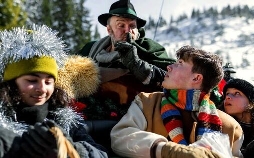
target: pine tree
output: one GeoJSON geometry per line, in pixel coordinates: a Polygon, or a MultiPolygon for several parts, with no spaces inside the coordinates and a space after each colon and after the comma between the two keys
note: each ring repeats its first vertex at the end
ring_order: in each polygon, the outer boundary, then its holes
{"type": "Polygon", "coordinates": [[[229,4],[228,6],[222,9],[221,12],[222,17],[224,18],[232,14],[231,8],[229,4]]]}
{"type": "Polygon", "coordinates": [[[179,22],[188,18],[188,16],[184,13],[178,17],[177,22],[179,22]]]}
{"type": "Polygon", "coordinates": [[[160,16],[159,20],[158,27],[162,27],[166,25],[167,25],[167,23],[165,19],[161,16],[160,16]]]}
{"type": "Polygon", "coordinates": [[[147,29],[155,28],[156,25],[154,20],[150,15],[147,23],[145,27],[147,29]]]}
{"type": "Polygon", "coordinates": [[[66,1],[58,0],[35,0],[33,1],[26,1],[26,10],[29,14],[29,19],[27,20],[27,24],[31,24],[33,23],[40,24],[44,24],[59,32],[59,36],[62,37],[66,44],[70,50],[70,53],[74,53],[84,46],[85,43],[91,41],[91,21],[89,18],[89,10],[84,7],[85,0],[64,0],[66,1]],[[33,8],[37,8],[36,10],[33,8]]]}
{"type": "Polygon", "coordinates": [[[197,17],[195,9],[193,8],[191,15],[191,19],[193,19],[197,17]]]}
{"type": "Polygon", "coordinates": [[[27,16],[25,11],[23,9],[19,3],[22,3],[22,1],[8,0],[0,0],[0,30],[9,29],[10,29],[13,27],[21,26],[25,23],[26,17],[27,16]]]}
{"type": "Polygon", "coordinates": [[[91,26],[91,21],[88,9],[84,7],[84,4],[86,0],[78,0],[75,4],[74,10],[75,10],[74,16],[73,18],[74,22],[73,23],[74,33],[73,37],[74,39],[75,45],[73,48],[74,52],[72,53],[75,53],[84,46],[84,45],[92,40],[91,26]]]}
{"type": "Polygon", "coordinates": [[[39,13],[44,15],[41,15],[41,21],[45,24],[49,26],[52,26],[53,24],[52,14],[53,8],[52,0],[43,0],[41,6],[41,13],[39,13]]]}
{"type": "Polygon", "coordinates": [[[100,35],[99,31],[98,30],[98,25],[96,25],[95,28],[94,37],[93,35],[93,40],[97,40],[101,38],[100,35]]]}
{"type": "MultiPolygon", "coordinates": [[[[44,24],[43,19],[42,21],[43,15],[43,13],[42,8],[43,8],[42,4],[45,0],[35,0],[31,1],[29,0],[25,0],[23,5],[25,10],[26,11],[28,16],[26,21],[26,25],[30,25],[34,23],[38,24],[39,25],[44,24]]],[[[46,0],[48,1],[49,1],[51,0],[46,0]]],[[[46,2],[45,4],[47,4],[46,2]]],[[[50,15],[49,17],[51,17],[50,15]]]]}
{"type": "Polygon", "coordinates": [[[170,26],[174,23],[174,19],[172,15],[171,14],[169,25],[170,26]]]}

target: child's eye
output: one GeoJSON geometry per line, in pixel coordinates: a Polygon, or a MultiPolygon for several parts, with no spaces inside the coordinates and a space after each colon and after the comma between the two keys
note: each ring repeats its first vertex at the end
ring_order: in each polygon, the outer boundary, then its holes
{"type": "Polygon", "coordinates": [[[240,95],[240,93],[239,92],[235,92],[235,95],[240,95]]]}
{"type": "Polygon", "coordinates": [[[181,64],[184,62],[182,60],[178,60],[178,63],[181,64]]]}

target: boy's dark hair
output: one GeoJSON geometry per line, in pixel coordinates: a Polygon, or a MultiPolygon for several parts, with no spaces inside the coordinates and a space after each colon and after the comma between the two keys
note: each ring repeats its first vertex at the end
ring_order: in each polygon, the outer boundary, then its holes
{"type": "Polygon", "coordinates": [[[203,81],[201,86],[202,90],[208,93],[209,92],[216,86],[217,86],[223,77],[222,60],[219,56],[213,53],[207,52],[203,50],[199,49],[189,46],[184,46],[177,50],[176,55],[178,59],[182,59],[187,62],[192,62],[193,64],[192,72],[195,73],[199,73],[203,75],[203,81]]]}

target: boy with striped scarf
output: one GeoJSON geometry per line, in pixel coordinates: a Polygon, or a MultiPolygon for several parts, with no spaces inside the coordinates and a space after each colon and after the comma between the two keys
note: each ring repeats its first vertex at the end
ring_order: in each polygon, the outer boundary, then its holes
{"type": "Polygon", "coordinates": [[[129,157],[175,158],[181,158],[185,157],[192,158],[198,158],[202,157],[213,158],[218,158],[222,156],[207,148],[188,146],[190,144],[200,139],[204,133],[215,132],[220,132],[228,134],[233,156],[240,157],[242,156],[240,149],[242,142],[242,130],[239,124],[231,117],[225,113],[216,109],[216,107],[210,99],[209,93],[219,82],[223,77],[222,61],[217,55],[189,46],[184,46],[176,52],[177,62],[171,65],[167,66],[167,71],[162,85],[165,92],[143,93],[138,94],[132,103],[127,113],[111,131],[111,146],[114,152],[120,156],[129,157]]]}

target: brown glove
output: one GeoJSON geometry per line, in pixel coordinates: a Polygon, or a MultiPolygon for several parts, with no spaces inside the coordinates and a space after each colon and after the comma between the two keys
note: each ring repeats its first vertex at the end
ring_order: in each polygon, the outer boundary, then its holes
{"type": "Polygon", "coordinates": [[[179,144],[173,142],[169,142],[165,144],[162,149],[162,158],[220,158],[222,157],[218,154],[208,149],[203,147],[199,147],[187,146],[179,144]]]}

